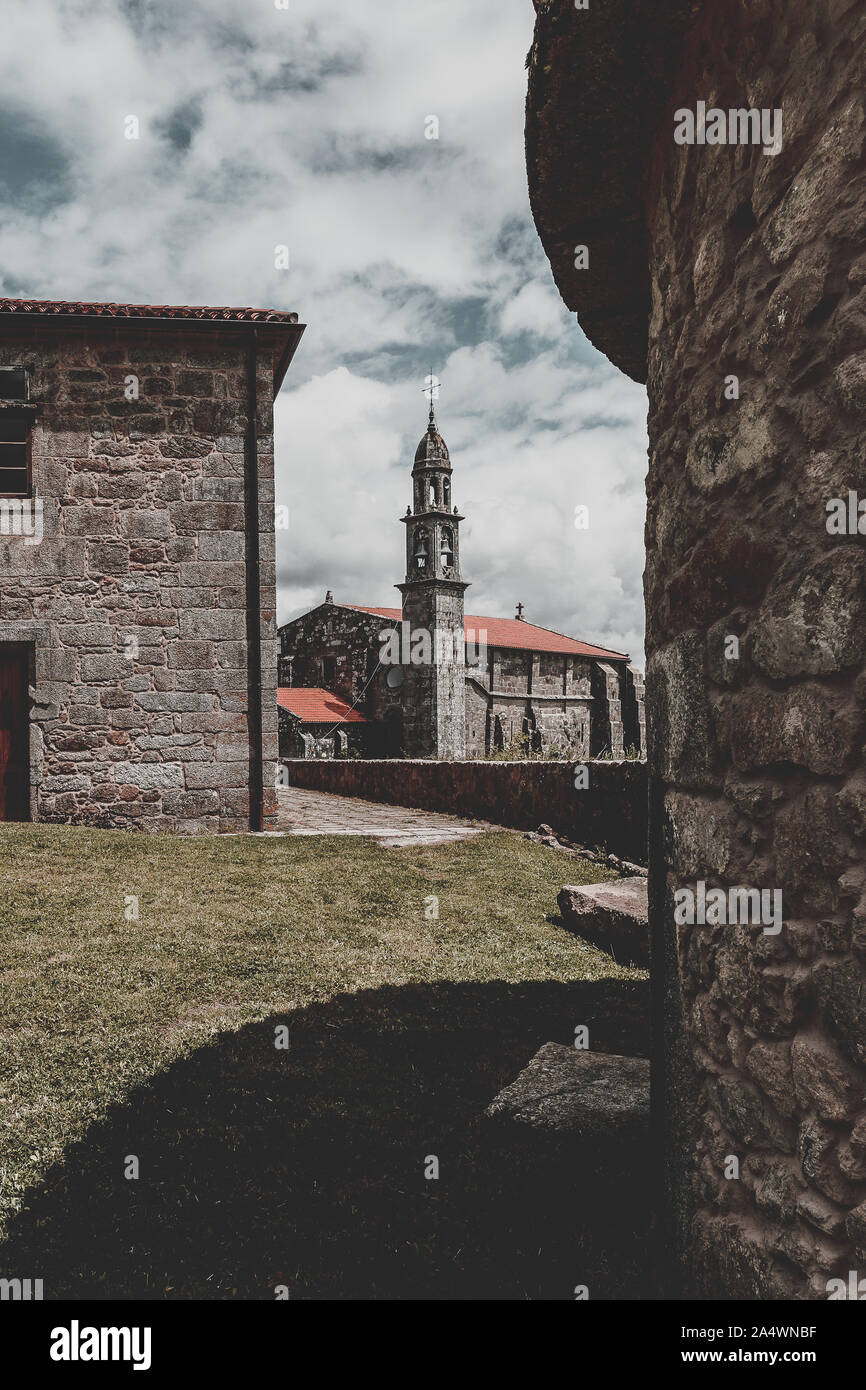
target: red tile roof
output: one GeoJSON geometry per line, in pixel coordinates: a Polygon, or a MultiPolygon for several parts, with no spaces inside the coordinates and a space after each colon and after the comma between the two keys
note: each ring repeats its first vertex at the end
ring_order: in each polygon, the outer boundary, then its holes
{"type": "Polygon", "coordinates": [[[165,305],[142,305],[90,302],[78,302],[0,298],[0,314],[18,314],[59,316],[64,315],[82,315],[119,318],[165,318],[246,321],[259,323],[298,324],[298,313],[245,307],[165,305]]]}
{"type": "Polygon", "coordinates": [[[365,717],[352,708],[340,697],[324,689],[297,687],[279,687],[277,697],[278,705],[298,717],[302,723],[363,723],[368,722],[365,717]]]}
{"type": "MultiPolygon", "coordinates": [[[[521,620],[479,616],[466,614],[463,619],[466,641],[480,644],[486,631],[486,645],[492,647],[586,656],[598,659],[628,660],[628,654],[614,651],[583,642],[521,620]]],[[[401,609],[355,605],[344,605],[397,622],[402,621],[401,609]]]]}

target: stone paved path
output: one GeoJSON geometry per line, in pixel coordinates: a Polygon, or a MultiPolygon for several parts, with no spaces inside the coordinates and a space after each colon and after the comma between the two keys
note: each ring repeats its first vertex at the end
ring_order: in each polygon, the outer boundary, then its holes
{"type": "Polygon", "coordinates": [[[294,787],[278,789],[280,830],[294,835],[372,835],[382,846],[420,845],[462,840],[491,828],[485,822],[469,822],[453,816],[358,799],[294,787]]]}

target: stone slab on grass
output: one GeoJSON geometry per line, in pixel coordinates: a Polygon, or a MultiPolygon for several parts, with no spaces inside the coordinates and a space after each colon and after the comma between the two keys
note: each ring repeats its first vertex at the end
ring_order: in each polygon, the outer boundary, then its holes
{"type": "Polygon", "coordinates": [[[502,1089],[484,1113],[488,1119],[503,1121],[569,1138],[605,1144],[645,1146],[649,1139],[650,1088],[650,1064],[648,1059],[591,1052],[550,1042],[543,1045],[512,1084],[502,1089]]]}
{"type": "Polygon", "coordinates": [[[621,964],[632,962],[639,965],[648,965],[649,959],[647,880],[641,877],[631,877],[603,883],[580,886],[566,885],[559,892],[557,901],[566,928],[608,952],[621,964]]]}

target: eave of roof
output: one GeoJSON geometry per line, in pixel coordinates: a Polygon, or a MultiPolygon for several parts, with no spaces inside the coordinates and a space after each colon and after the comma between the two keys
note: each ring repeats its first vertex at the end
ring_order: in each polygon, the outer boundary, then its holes
{"type": "Polygon", "coordinates": [[[298,313],[247,307],[169,305],[152,305],[0,298],[0,333],[18,330],[24,323],[32,328],[42,321],[58,325],[118,326],[122,324],[179,330],[187,328],[235,332],[239,328],[253,328],[271,342],[274,352],[274,396],[278,392],[305,328],[298,320],[298,313]]]}
{"type": "Polygon", "coordinates": [[[61,316],[78,316],[120,318],[153,318],[194,319],[264,323],[298,324],[298,314],[293,312],[243,307],[130,304],[123,303],[0,298],[0,314],[27,314],[61,316]]]}

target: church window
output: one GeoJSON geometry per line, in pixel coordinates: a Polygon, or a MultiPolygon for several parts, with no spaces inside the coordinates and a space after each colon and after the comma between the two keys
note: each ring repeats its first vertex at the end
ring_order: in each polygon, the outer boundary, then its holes
{"type": "Polygon", "coordinates": [[[31,419],[29,415],[8,409],[0,411],[0,495],[7,497],[26,497],[30,489],[30,453],[31,419]]]}
{"type": "Polygon", "coordinates": [[[323,676],[325,687],[328,688],[335,682],[336,678],[337,667],[336,658],[332,657],[326,657],[323,664],[324,672],[323,676]]]}

